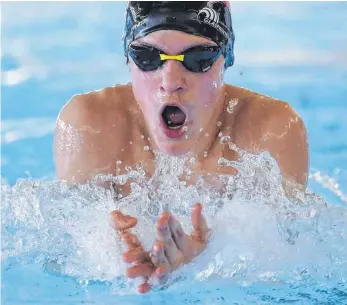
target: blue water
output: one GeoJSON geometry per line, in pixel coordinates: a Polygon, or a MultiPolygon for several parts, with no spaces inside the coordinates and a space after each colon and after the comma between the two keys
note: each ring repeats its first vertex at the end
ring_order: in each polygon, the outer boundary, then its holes
{"type": "MultiPolygon", "coordinates": [[[[55,120],[61,108],[72,95],[131,81],[123,56],[121,42],[125,2],[57,3],[11,3],[2,3],[1,96],[1,174],[3,182],[13,188],[19,178],[49,181],[55,181],[52,153],[52,140],[55,120]]],[[[234,29],[236,34],[235,53],[236,61],[234,66],[226,72],[225,82],[240,86],[289,102],[302,117],[307,127],[310,150],[310,173],[309,188],[324,198],[329,204],[346,206],[347,186],[347,30],[347,2],[328,3],[294,2],[256,3],[232,3],[234,29]]],[[[173,303],[236,304],[347,304],[347,288],[341,282],[328,288],[323,288],[292,284],[270,284],[243,285],[226,280],[207,281],[182,287],[178,285],[170,289],[156,292],[144,297],[133,294],[121,296],[114,287],[111,294],[108,284],[97,282],[80,283],[78,279],[44,271],[39,263],[21,263],[20,258],[2,259],[2,304],[80,304],[84,303],[95,304],[173,303]]],[[[347,270],[343,270],[345,277],[347,281],[347,270]]]]}

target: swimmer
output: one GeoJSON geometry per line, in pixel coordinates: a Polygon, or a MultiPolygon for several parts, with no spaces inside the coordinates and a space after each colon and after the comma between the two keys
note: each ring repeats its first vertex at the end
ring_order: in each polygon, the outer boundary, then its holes
{"type": "MultiPolygon", "coordinates": [[[[255,154],[268,151],[278,164],[284,181],[292,181],[305,188],[308,175],[308,147],[305,127],[301,119],[286,102],[275,99],[238,87],[224,83],[224,72],[234,64],[234,38],[229,2],[182,2],[140,1],[127,3],[124,36],[124,53],[131,76],[131,83],[73,96],[60,112],[54,138],[54,151],[57,177],[72,183],[84,183],[90,181],[98,174],[115,174],[126,173],[125,168],[141,163],[149,178],[155,171],[155,152],[173,156],[195,157],[196,162],[188,165],[194,174],[188,183],[194,183],[198,177],[206,177],[207,182],[215,175],[224,174],[235,175],[236,169],[220,166],[216,162],[221,157],[231,160],[238,160],[237,154],[226,145],[220,144],[221,136],[228,136],[237,147],[255,154]],[[74,135],[65,133],[67,126],[75,131],[74,135]]],[[[112,211],[111,216],[113,226],[120,234],[128,249],[123,256],[124,261],[131,264],[127,270],[127,276],[133,278],[139,277],[147,279],[138,287],[141,294],[150,291],[152,279],[163,284],[172,271],[189,262],[206,248],[210,231],[202,212],[203,206],[196,203],[191,212],[193,232],[190,236],[182,230],[179,220],[166,211],[156,222],[156,239],[152,251],[146,252],[135,234],[130,232],[137,222],[136,215],[126,216],[120,211],[112,211]]],[[[125,195],[129,192],[129,186],[119,186],[118,191],[125,195]]],[[[112,187],[110,182],[104,187],[112,187]]]]}

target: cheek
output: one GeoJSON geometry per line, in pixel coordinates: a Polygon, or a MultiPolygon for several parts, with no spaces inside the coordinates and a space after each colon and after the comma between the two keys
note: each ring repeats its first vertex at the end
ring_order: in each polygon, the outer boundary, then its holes
{"type": "Polygon", "coordinates": [[[130,70],[132,82],[133,89],[136,100],[142,105],[147,105],[145,104],[151,103],[152,97],[158,82],[156,78],[151,75],[153,73],[149,72],[145,73],[140,70],[135,66],[135,67],[131,65],[130,70]]]}
{"type": "Polygon", "coordinates": [[[201,100],[206,105],[210,105],[214,103],[218,97],[223,87],[224,83],[224,70],[223,66],[224,62],[223,60],[218,60],[210,71],[202,75],[200,81],[196,82],[199,86],[198,90],[201,100]]]}
{"type": "Polygon", "coordinates": [[[223,87],[224,83],[224,71],[225,73],[224,64],[224,60],[221,58],[217,60],[214,67],[211,72],[212,84],[212,85],[216,91],[220,90],[223,87]]]}
{"type": "Polygon", "coordinates": [[[150,80],[144,76],[146,75],[140,70],[137,67],[131,66],[130,70],[131,74],[132,84],[135,92],[136,91],[142,91],[149,87],[148,86],[147,82],[150,80]]]}
{"type": "Polygon", "coordinates": [[[200,79],[195,82],[196,85],[194,90],[196,94],[195,95],[197,104],[199,104],[202,108],[203,109],[208,106],[209,106],[215,102],[223,86],[223,82],[219,78],[214,75],[205,75],[200,77],[200,79]]]}

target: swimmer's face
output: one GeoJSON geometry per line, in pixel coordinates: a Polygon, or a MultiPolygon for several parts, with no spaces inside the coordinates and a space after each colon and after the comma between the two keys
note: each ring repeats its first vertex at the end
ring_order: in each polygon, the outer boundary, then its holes
{"type": "MultiPolygon", "coordinates": [[[[210,128],[211,124],[218,124],[214,117],[212,121],[213,115],[221,102],[222,91],[224,79],[224,57],[220,56],[208,71],[203,73],[196,73],[188,71],[179,60],[168,60],[156,70],[144,72],[136,65],[130,57],[129,63],[135,97],[140,106],[145,118],[147,125],[156,145],[161,152],[176,156],[185,154],[193,149],[194,147],[210,128]],[[180,109],[173,107],[165,107],[169,105],[177,105],[180,109]]],[[[217,46],[214,42],[204,38],[177,31],[164,30],[155,32],[141,39],[135,41],[132,45],[148,45],[153,46],[168,55],[177,55],[194,46],[217,46]]]]}

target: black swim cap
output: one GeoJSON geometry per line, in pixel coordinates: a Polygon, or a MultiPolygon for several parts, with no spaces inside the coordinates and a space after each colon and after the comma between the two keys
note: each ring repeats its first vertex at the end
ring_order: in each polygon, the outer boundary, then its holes
{"type": "Polygon", "coordinates": [[[128,49],[130,44],[134,41],[158,30],[176,30],[207,38],[213,41],[222,48],[223,54],[225,58],[225,69],[234,64],[234,56],[233,49],[235,37],[233,33],[231,15],[228,2],[218,1],[129,1],[126,10],[126,19],[123,39],[124,41],[124,53],[128,59],[128,49]]]}

